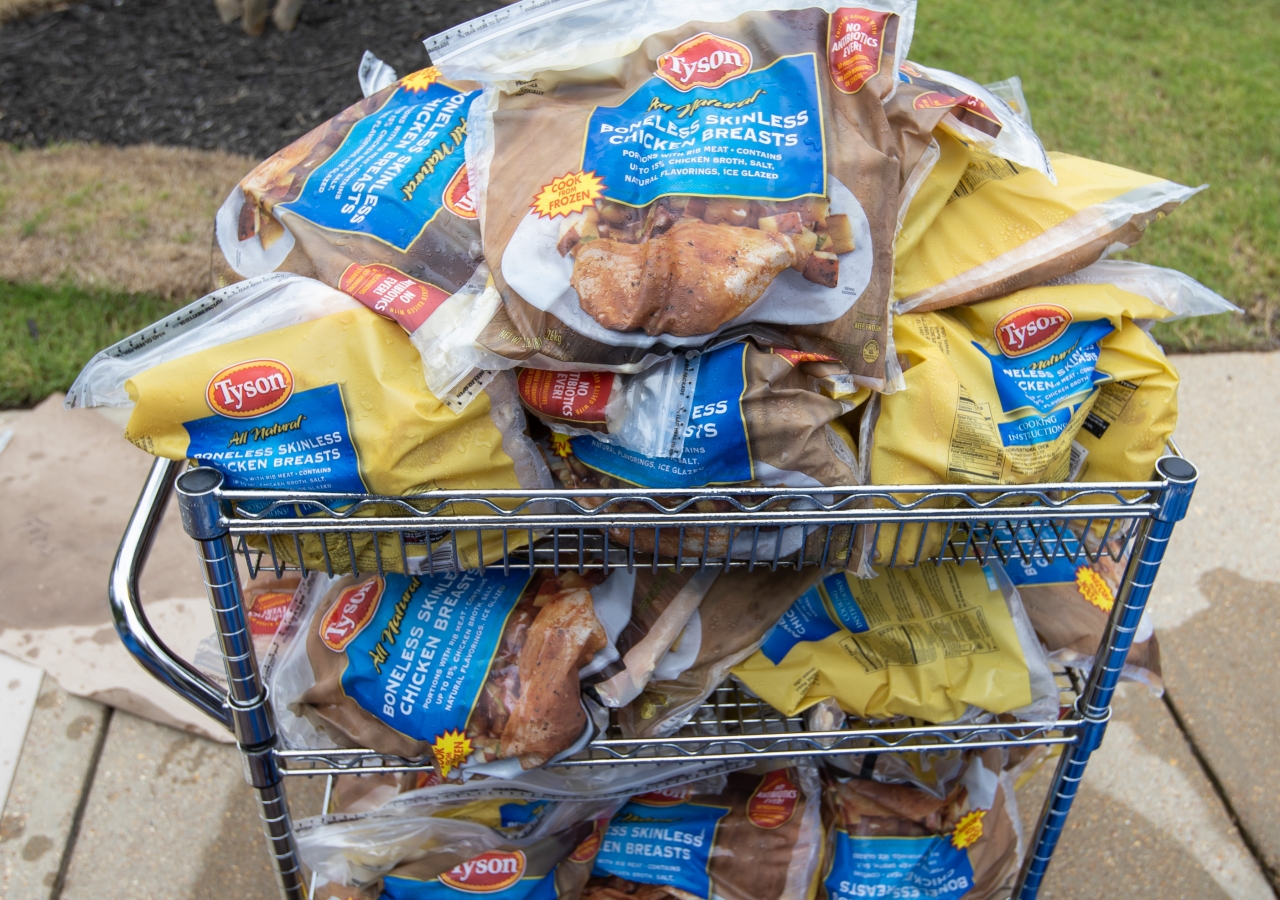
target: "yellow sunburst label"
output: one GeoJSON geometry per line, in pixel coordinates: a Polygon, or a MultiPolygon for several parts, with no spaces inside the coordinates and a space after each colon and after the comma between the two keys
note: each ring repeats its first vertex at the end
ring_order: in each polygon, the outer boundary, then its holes
{"type": "Polygon", "coordinates": [[[470,740],[461,731],[451,730],[439,735],[434,742],[433,749],[442,777],[447,776],[451,770],[463,764],[469,757],[473,750],[470,740]]]}
{"type": "Polygon", "coordinates": [[[549,218],[581,212],[603,196],[604,184],[602,179],[596,176],[595,171],[572,172],[554,179],[540,190],[531,207],[540,217],[549,218]]]}
{"type": "Polygon", "coordinates": [[[1076,571],[1076,586],[1081,595],[1092,604],[1108,614],[1112,610],[1114,603],[1114,596],[1109,586],[1103,577],[1087,566],[1080,566],[1076,571]]]}
{"type": "Polygon", "coordinates": [[[986,810],[974,810],[963,816],[957,824],[951,838],[952,845],[958,849],[965,849],[977,842],[982,837],[984,830],[984,819],[986,810]]]}
{"type": "Polygon", "coordinates": [[[441,79],[441,74],[437,67],[432,66],[412,73],[403,77],[400,81],[401,86],[406,89],[414,91],[426,90],[436,83],[441,79]]]}
{"type": "Polygon", "coordinates": [[[551,438],[551,447],[554,454],[561,457],[567,457],[572,455],[572,451],[569,437],[563,434],[553,432],[551,438]]]}

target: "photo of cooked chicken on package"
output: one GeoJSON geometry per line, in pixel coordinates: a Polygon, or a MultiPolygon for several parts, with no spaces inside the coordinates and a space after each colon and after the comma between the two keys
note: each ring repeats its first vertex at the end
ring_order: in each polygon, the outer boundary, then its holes
{"type": "MultiPolygon", "coordinates": [[[[379,576],[330,580],[314,576],[307,603],[270,678],[279,709],[286,706],[334,744],[415,759],[429,758],[443,777],[461,766],[510,761],[483,772],[508,777],[541,764],[584,743],[594,733],[579,688],[580,671],[613,644],[603,621],[626,623],[635,576],[621,571],[602,581],[597,576],[478,573],[469,571],[431,577],[379,576]],[[605,610],[617,605],[620,616],[605,610]]],[[[304,732],[286,722],[281,727],[287,738],[304,732]]]]}
{"type": "Polygon", "coordinates": [[[821,790],[818,773],[810,763],[760,773],[754,770],[637,796],[615,814],[608,827],[589,882],[581,895],[584,900],[626,900],[633,897],[651,900],[787,900],[812,896],[822,856],[821,790]]]}
{"type": "Polygon", "coordinates": [[[804,10],[768,0],[718,0],[697,5],[697,18],[683,22],[616,0],[579,11],[572,6],[530,17],[527,29],[481,20],[427,43],[445,75],[486,83],[485,96],[473,106],[474,136],[468,155],[482,214],[485,254],[504,308],[479,340],[492,352],[536,366],[554,360],[636,369],[648,355],[703,344],[727,328],[761,323],[790,326],[803,345],[837,355],[857,378],[875,387],[882,384],[888,335],[886,306],[897,203],[898,168],[883,106],[910,37],[915,5],[909,0],[877,0],[855,8],[826,0],[804,10]]]}
{"type": "Polygon", "coordinates": [[[1000,769],[1000,749],[969,756],[963,772],[944,798],[909,784],[834,776],[825,793],[831,822],[819,900],[849,900],[866,897],[927,897],[939,900],[985,900],[1007,896],[1020,860],[1020,826],[1011,781],[1000,769]]]}

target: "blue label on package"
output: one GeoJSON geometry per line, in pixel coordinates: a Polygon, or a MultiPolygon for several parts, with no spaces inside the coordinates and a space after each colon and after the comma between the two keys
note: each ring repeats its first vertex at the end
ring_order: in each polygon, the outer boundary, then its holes
{"type": "Polygon", "coordinates": [[[848,579],[842,574],[835,574],[824,579],[822,586],[840,623],[851,633],[862,633],[869,630],[869,623],[851,591],[848,579]]]}
{"type": "Polygon", "coordinates": [[[644,487],[681,488],[751,481],[754,471],[741,402],[746,386],[745,363],[746,343],[735,343],[711,351],[702,357],[693,396],[689,424],[686,428],[683,452],[678,459],[647,457],[617,445],[607,444],[589,436],[573,438],[570,443],[574,454],[587,466],[619,479],[644,487]]]}
{"type": "Polygon", "coordinates": [[[958,900],[973,887],[973,869],[966,851],[954,848],[947,836],[917,837],[852,837],[843,830],[836,830],[834,860],[825,884],[829,900],[852,900],[856,898],[927,898],[931,900],[958,900]]]}
{"type": "Polygon", "coordinates": [[[1044,414],[1070,399],[1089,392],[1096,383],[1107,380],[1108,376],[1097,373],[1096,368],[1100,352],[1098,342],[1114,330],[1109,321],[1099,320],[1073,323],[1052,343],[1030,355],[1012,358],[1000,354],[992,355],[978,343],[973,344],[989,358],[997,391],[1004,412],[1011,413],[1024,408],[1031,408],[1044,414]]]}
{"type": "Polygon", "coordinates": [[[603,179],[607,198],[639,207],[671,194],[782,200],[826,193],[826,164],[815,55],[805,54],[779,59],[771,65],[733,79],[721,86],[678,90],[660,77],[653,77],[618,107],[596,107],[588,123],[582,167],[603,179]]]}
{"type": "Polygon", "coordinates": [[[1015,545],[1012,540],[1012,533],[1006,526],[996,530],[994,537],[997,542],[1010,542],[1009,561],[1005,563],[1005,570],[1013,585],[1038,585],[1068,583],[1075,583],[1077,569],[1087,564],[1087,558],[1083,553],[1077,538],[1071,531],[1064,529],[1060,539],[1050,538],[1051,542],[1058,544],[1053,561],[1047,560],[1038,538],[1029,529],[1021,530],[1015,545]]]}
{"type": "Polygon", "coordinates": [[[266,414],[251,418],[232,418],[217,414],[184,423],[189,436],[188,457],[225,474],[225,486],[236,489],[284,489],[354,493],[367,492],[359,472],[359,462],[350,439],[347,417],[338,385],[329,385],[294,393],[285,404],[266,414]]]}
{"type": "MultiPolygon", "coordinates": [[[[483,883],[473,886],[464,883],[454,884],[445,880],[448,875],[435,879],[423,880],[386,876],[383,881],[383,889],[379,900],[456,900],[469,894],[474,894],[497,900],[553,900],[558,896],[555,884],[555,870],[540,877],[519,878],[508,885],[495,888],[483,883]]],[[[448,874],[453,874],[466,866],[465,862],[448,874]]]]}
{"type": "Polygon", "coordinates": [[[547,808],[547,804],[544,800],[535,802],[514,802],[501,805],[499,809],[500,827],[505,829],[531,825],[539,820],[547,808]]]}
{"type": "Polygon", "coordinates": [[[522,573],[501,574],[467,571],[428,577],[388,574],[375,613],[345,647],[348,662],[340,680],[345,693],[392,728],[414,740],[431,741],[449,731],[464,731],[485,683],[508,618],[524,592],[530,576],[522,573]]]}
{"type": "Polygon", "coordinates": [[[1032,415],[1007,423],[997,425],[1002,445],[1008,447],[1025,447],[1053,441],[1066,430],[1079,405],[1075,405],[1062,408],[1044,416],[1032,415]]]}
{"type": "Polygon", "coordinates": [[[475,92],[462,92],[438,80],[424,89],[400,85],[378,110],[355,123],[339,148],[308,176],[299,197],[278,207],[325,228],[369,235],[405,251],[442,207],[445,190],[465,164],[466,113],[475,92]]]}
{"type": "Polygon", "coordinates": [[[761,647],[761,652],[775,665],[779,665],[795,645],[802,642],[818,642],[840,630],[830,617],[816,588],[810,588],[795,601],[768,633],[761,647]]]}
{"type": "Polygon", "coordinates": [[[710,898],[711,881],[708,869],[717,826],[730,808],[689,803],[657,805],[634,799],[625,805],[611,821],[594,865],[593,875],[616,876],[643,884],[668,886],[700,898],[710,898]]]}

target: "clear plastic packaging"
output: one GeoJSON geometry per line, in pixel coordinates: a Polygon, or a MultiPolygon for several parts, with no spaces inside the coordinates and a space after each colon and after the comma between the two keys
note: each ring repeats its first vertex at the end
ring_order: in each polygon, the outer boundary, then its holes
{"type": "Polygon", "coordinates": [[[897,203],[897,163],[886,143],[885,101],[897,87],[896,72],[908,48],[915,15],[914,0],[874,0],[856,8],[831,0],[715,0],[692,7],[670,0],[535,1],[517,4],[427,40],[433,60],[447,77],[486,85],[472,109],[467,165],[480,207],[485,255],[494,279],[476,303],[493,317],[475,336],[484,351],[531,367],[553,369],[594,367],[632,373],[671,353],[770,324],[786,327],[789,339],[804,349],[838,356],[859,384],[884,388],[888,324],[885,307],[897,203]]]}
{"type": "Polygon", "coordinates": [[[268,676],[285,745],[306,749],[339,744],[407,758],[431,758],[442,778],[457,770],[505,778],[580,750],[601,725],[578,698],[578,681],[618,657],[604,620],[620,628],[629,614],[635,576],[619,569],[601,583],[566,572],[559,576],[465,572],[428,577],[389,575],[361,579],[308,576],[287,626],[278,633],[279,652],[268,676]]]}

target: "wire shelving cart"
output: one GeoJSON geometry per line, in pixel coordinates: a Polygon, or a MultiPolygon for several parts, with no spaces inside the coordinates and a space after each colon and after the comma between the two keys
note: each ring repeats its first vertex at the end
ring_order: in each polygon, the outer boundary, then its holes
{"type": "Polygon", "coordinates": [[[455,569],[471,551],[474,564],[508,570],[654,568],[729,570],[833,565],[859,549],[877,548],[876,565],[908,566],[1066,559],[1076,562],[1131,546],[1125,574],[1089,675],[1062,673],[1063,707],[1057,719],[922,727],[862,727],[816,732],[727,684],[715,691],[689,725],[666,740],[631,740],[612,725],[562,766],[609,766],[700,759],[737,760],[975,747],[1061,745],[1061,757],[1012,897],[1036,898],[1088,762],[1106,730],[1116,685],[1174,527],[1185,515],[1198,473],[1172,446],[1149,482],[1004,486],[871,486],[813,489],[767,488],[615,491],[565,490],[444,491],[398,498],[227,489],[219,472],[159,458],[154,464],[126,529],[111,575],[109,597],[116,628],[127,648],[152,675],[236,736],[248,782],[255,790],[282,897],[297,900],[308,896],[285,796],[284,777],[337,774],[407,771],[427,765],[363,750],[300,751],[281,748],[242,603],[240,568],[307,571],[354,563],[358,573],[413,570],[419,573],[455,569]],[[152,629],[139,599],[138,580],[162,516],[176,488],[184,528],[197,545],[228,678],[225,689],[169,650],[152,629]],[[642,546],[675,548],[665,556],[637,552],[637,534],[642,546]]]}

